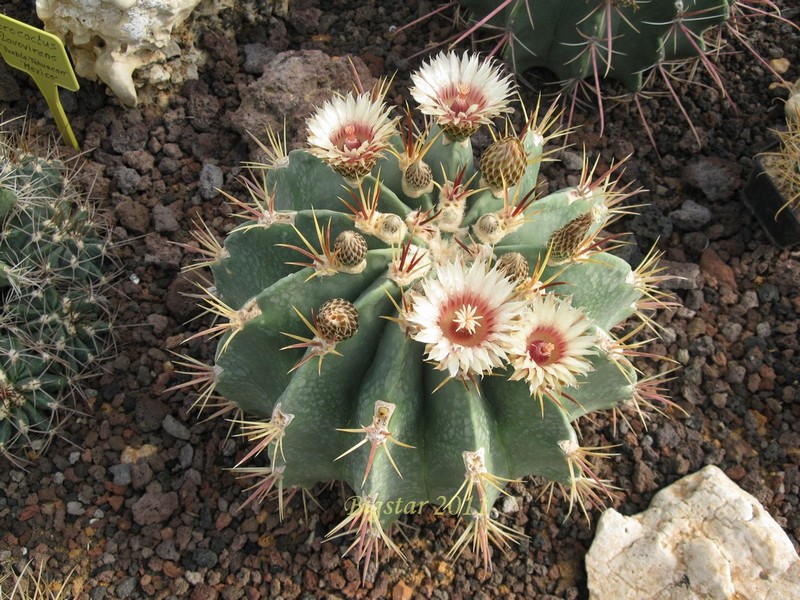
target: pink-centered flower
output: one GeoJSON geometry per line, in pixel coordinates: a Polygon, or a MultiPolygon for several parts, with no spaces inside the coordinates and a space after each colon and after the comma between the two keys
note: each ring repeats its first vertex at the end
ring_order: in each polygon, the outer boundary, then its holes
{"type": "Polygon", "coordinates": [[[552,293],[534,298],[531,304],[529,313],[526,317],[526,325],[516,346],[509,356],[514,369],[511,380],[526,380],[533,395],[548,390],[559,390],[563,387],[573,386],[577,383],[576,377],[587,373],[594,368],[586,356],[594,354],[595,336],[591,322],[579,309],[572,307],[570,301],[556,298],[552,293]]]}
{"type": "Polygon", "coordinates": [[[525,303],[516,299],[514,284],[495,268],[489,269],[484,261],[476,261],[470,266],[465,266],[459,259],[436,267],[436,277],[422,281],[423,294],[415,295],[405,319],[411,326],[412,338],[424,343],[428,360],[436,364],[438,370],[446,370],[452,378],[466,378],[491,372],[494,368],[503,366],[507,360],[507,352],[512,348],[521,326],[520,319],[525,311],[525,303]]]}
{"type": "Polygon", "coordinates": [[[383,151],[390,147],[390,139],[396,132],[396,120],[389,116],[390,110],[382,102],[374,100],[368,92],[357,96],[349,93],[345,96],[337,96],[327,102],[307,121],[309,152],[321,159],[343,177],[355,180],[369,174],[383,151]]]}
{"type": "Polygon", "coordinates": [[[423,113],[433,116],[450,141],[461,141],[472,135],[483,124],[487,124],[501,113],[512,112],[508,102],[514,88],[510,75],[501,75],[500,70],[490,58],[482,61],[477,56],[464,53],[460,58],[455,52],[441,53],[423,65],[412,77],[413,86],[410,91],[423,113]]]}

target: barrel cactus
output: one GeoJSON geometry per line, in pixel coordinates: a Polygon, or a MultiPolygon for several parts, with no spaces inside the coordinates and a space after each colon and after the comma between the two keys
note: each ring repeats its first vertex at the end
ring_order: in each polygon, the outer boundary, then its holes
{"type": "Polygon", "coordinates": [[[618,81],[634,96],[640,115],[644,119],[639,99],[640,93],[655,92],[655,79],[663,82],[662,93],[670,94],[685,114],[676,88],[679,82],[693,79],[698,62],[722,94],[726,94],[724,82],[716,66],[715,54],[722,45],[722,32],[753,54],[779,81],[783,79],[762,56],[758,55],[743,33],[743,26],[747,21],[772,16],[788,23],[774,3],[748,0],[504,0],[500,2],[488,0],[458,0],[459,13],[465,24],[465,32],[455,38],[456,42],[473,33],[481,40],[489,39],[494,47],[518,74],[534,67],[544,67],[554,74],[565,90],[573,108],[577,99],[585,93],[585,98],[594,99],[598,105],[602,128],[604,124],[604,93],[600,81],[607,79],[618,81]]]}
{"type": "Polygon", "coordinates": [[[460,6],[468,12],[470,22],[500,31],[505,37],[504,57],[519,72],[535,67],[546,67],[562,81],[583,80],[587,78],[608,77],[620,81],[632,92],[640,89],[649,69],[657,65],[694,58],[708,50],[703,34],[730,17],[730,0],[594,0],[512,0],[500,3],[483,0],[459,0],[460,6]]]}
{"type": "Polygon", "coordinates": [[[42,155],[30,149],[28,137],[10,133],[6,128],[0,142],[0,291],[0,454],[15,460],[24,458],[18,451],[28,454],[41,452],[65,418],[75,409],[75,396],[84,393],[81,381],[92,373],[110,346],[110,321],[105,294],[109,282],[103,270],[110,265],[108,231],[99,225],[93,208],[71,178],[73,171],[50,151],[42,155]]]}
{"type": "Polygon", "coordinates": [[[507,118],[515,86],[490,59],[449,53],[434,57],[412,76],[420,123],[394,117],[383,102],[386,86],[334,97],[308,120],[309,147],[287,153],[277,143],[254,180],[243,179],[251,197],[245,201],[228,194],[245,220],[220,243],[206,227],[195,233],[195,247],[214,276],[203,302],[218,319],[202,334],[219,338],[213,366],[184,359],[193,382],[201,387],[199,404],[215,404],[219,415],[241,410],[242,435],[253,444],[236,467],[253,483],[245,504],[276,496],[281,517],[287,497],[321,482],[341,480],[353,489],[346,518],[329,535],[355,535],[347,550],[368,568],[384,545],[399,552],[387,530],[397,519],[426,505],[461,515],[468,524],[450,552],[454,557],[470,546],[489,569],[492,543],[504,549],[523,535],[495,519],[491,508],[508,483],[528,475],[543,476],[580,508],[599,503],[610,491],[594,464],[609,448],[580,446],[573,424],[592,410],[663,407],[662,374],[640,378],[631,361],[640,352],[635,333],[653,324],[650,313],[670,299],[656,288],[662,277],[652,252],[636,270],[605,249],[619,243],[600,232],[608,222],[628,210],[622,204],[635,190],[619,181],[616,164],[600,174],[588,162],[578,186],[538,198],[535,190],[545,143],[556,136],[557,109],[536,106],[518,133],[507,118]],[[470,136],[487,125],[495,139],[475,164],[470,136]],[[643,322],[621,329],[631,314],[643,322]]]}

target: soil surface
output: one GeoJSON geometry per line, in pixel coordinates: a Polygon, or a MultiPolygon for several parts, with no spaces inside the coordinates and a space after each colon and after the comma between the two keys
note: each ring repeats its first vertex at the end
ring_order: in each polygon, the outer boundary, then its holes
{"type": "MultiPolygon", "coordinates": [[[[91,386],[98,395],[63,427],[44,455],[19,468],[0,460],[0,562],[18,566],[33,558],[55,582],[72,570],[72,586],[79,598],[395,598],[588,598],[583,558],[591,543],[598,511],[590,524],[556,500],[547,512],[536,481],[511,486],[513,501],[500,507],[505,522],[530,536],[506,556],[496,555],[493,574],[477,566],[469,550],[455,563],[444,557],[460,529],[454,518],[435,518],[428,512],[412,516],[396,539],[409,563],[389,555],[361,586],[359,569],[344,553],[348,540],[323,541],[325,534],[345,516],[340,489],[317,489],[319,506],[292,501],[281,524],[274,502],[239,510],[246,486],[229,471],[243,454],[242,439],[228,437],[229,424],[221,419],[203,422],[190,409],[196,397],[188,390],[164,391],[186,379],[176,372],[174,350],[209,362],[216,344],[199,339],[180,343],[212,322],[195,308],[190,278],[180,272],[198,258],[186,249],[194,219],[201,217],[220,238],[238,222],[214,185],[244,197],[235,178],[251,150],[234,117],[263,69],[255,57],[290,50],[319,50],[331,56],[357,55],[375,77],[397,71],[389,97],[399,105],[406,100],[410,71],[454,29],[442,15],[398,33],[394,31],[437,5],[429,2],[292,0],[288,16],[253,25],[232,12],[219,21],[225,29],[205,31],[197,43],[209,56],[198,77],[171,92],[163,101],[126,109],[99,84],[82,80],[80,92],[62,95],[72,126],[84,150],[83,179],[112,223],[120,272],[114,298],[118,352],[91,386]]],[[[737,46],[719,57],[727,99],[700,73],[696,84],[676,86],[699,143],[669,95],[645,99],[643,109],[658,150],[654,149],[633,103],[606,104],[605,132],[592,106],[579,106],[572,121],[581,127],[569,138],[572,145],[542,169],[551,191],[577,182],[582,148],[602,168],[631,154],[624,177],[642,186],[640,216],[620,220],[617,231],[630,232],[626,254],[635,262],[656,242],[670,273],[684,278],[671,283],[681,307],[657,315],[664,335],[650,350],[676,359],[682,366],[667,388],[680,408],[647,422],[614,423],[606,414],[582,423],[582,445],[621,444],[601,473],[622,490],[613,506],[626,515],[645,510],[655,491],[707,464],[716,464],[762,503],[800,548],[800,424],[798,327],[800,308],[800,253],[773,247],[738,196],[757,152],[771,141],[769,129],[781,125],[785,93],[763,66],[737,46]]],[[[42,132],[55,131],[43,100],[25,75],[0,66],[0,106],[6,117],[23,114],[42,132]]],[[[783,22],[766,18],[747,28],[752,45],[765,59],[788,59],[787,81],[800,77],[800,34],[783,22]]],[[[6,2],[10,16],[38,25],[28,2],[6,2]]],[[[800,23],[800,10],[780,1],[788,18],[800,23]]],[[[664,368],[646,359],[638,364],[646,373],[664,368]]],[[[527,105],[535,101],[537,90],[522,86],[527,105]]],[[[527,74],[530,85],[539,86],[543,74],[527,74]]]]}

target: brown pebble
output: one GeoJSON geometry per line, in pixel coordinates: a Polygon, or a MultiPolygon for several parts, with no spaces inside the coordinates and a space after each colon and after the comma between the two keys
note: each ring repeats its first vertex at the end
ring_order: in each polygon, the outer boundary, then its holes
{"type": "Polygon", "coordinates": [[[142,525],[147,525],[159,523],[166,521],[178,508],[178,495],[174,492],[164,493],[152,492],[148,492],[138,499],[132,507],[132,511],[133,517],[137,524],[142,525]]]}
{"type": "Polygon", "coordinates": [[[195,586],[191,596],[191,600],[216,600],[219,594],[216,589],[208,585],[200,584],[195,586]]]}
{"type": "Polygon", "coordinates": [[[232,516],[228,513],[221,513],[217,518],[215,524],[216,531],[220,531],[225,528],[230,524],[232,520],[232,516]]]}
{"type": "Polygon", "coordinates": [[[392,600],[409,600],[412,598],[413,590],[410,586],[403,581],[399,581],[394,587],[392,591],[392,600]]]}
{"type": "Polygon", "coordinates": [[[655,481],[655,475],[652,469],[644,462],[637,462],[635,465],[632,481],[634,490],[637,493],[642,493],[654,490],[658,487],[655,481]]]}
{"type": "Polygon", "coordinates": [[[758,389],[762,391],[774,391],[776,375],[774,370],[770,366],[763,364],[759,370],[759,374],[761,381],[758,389]]]}
{"type": "Polygon", "coordinates": [[[739,465],[734,465],[727,470],[726,473],[733,481],[738,481],[742,480],[745,476],[746,472],[743,466],[739,465]]]}
{"type": "Polygon", "coordinates": [[[17,517],[19,521],[24,522],[36,515],[40,512],[39,505],[30,505],[21,510],[17,517]]]}
{"type": "Polygon", "coordinates": [[[314,571],[310,569],[305,569],[303,576],[303,585],[304,589],[308,590],[312,590],[317,589],[319,581],[318,575],[314,571]]]}
{"type": "Polygon", "coordinates": [[[128,486],[116,485],[112,482],[106,481],[103,484],[105,490],[115,495],[124,496],[128,486]]]}
{"type": "Polygon", "coordinates": [[[706,277],[716,280],[720,285],[725,285],[736,292],[737,286],[734,271],[730,266],[723,261],[714,249],[708,248],[702,253],[699,263],[701,270],[706,277]]]}
{"type": "Polygon", "coordinates": [[[326,574],[325,578],[328,586],[332,589],[340,590],[346,585],[346,581],[342,573],[341,569],[337,569],[326,574]]]}
{"type": "Polygon", "coordinates": [[[150,223],[150,214],[146,207],[137,203],[129,198],[125,198],[117,207],[117,215],[123,227],[133,234],[142,234],[148,230],[150,223]]]}
{"type": "Polygon", "coordinates": [[[181,568],[171,561],[165,561],[163,565],[163,570],[164,574],[173,579],[181,576],[183,572],[181,568]]]}

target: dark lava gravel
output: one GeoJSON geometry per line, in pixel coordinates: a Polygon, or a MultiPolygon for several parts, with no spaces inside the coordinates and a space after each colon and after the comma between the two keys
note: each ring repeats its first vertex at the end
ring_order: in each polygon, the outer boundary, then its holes
{"type": "MultiPolygon", "coordinates": [[[[349,541],[322,539],[345,514],[339,487],[317,489],[320,506],[292,501],[282,524],[272,503],[240,510],[244,486],[229,471],[243,451],[238,438],[227,439],[228,422],[198,422],[191,393],[164,391],[181,380],[171,350],[210,360],[214,343],[180,341],[210,324],[191,300],[193,274],[179,274],[195,258],[185,250],[193,220],[200,217],[221,237],[236,224],[217,187],[240,193],[234,178],[249,152],[247,140],[235,129],[232,117],[248,84],[260,75],[265,59],[285,50],[320,50],[333,56],[351,53],[361,58],[375,77],[397,71],[391,98],[400,104],[419,56],[452,33],[451,22],[440,16],[398,34],[390,33],[438,4],[420,1],[292,0],[288,16],[255,26],[226,12],[226,29],[205,32],[198,43],[210,56],[199,77],[172,91],[165,106],[121,107],[99,84],[82,81],[79,93],[63,95],[73,128],[86,153],[82,178],[112,222],[122,272],[118,280],[117,316],[118,354],[95,383],[97,398],[64,427],[45,455],[22,470],[0,460],[0,563],[20,566],[33,557],[55,581],[70,572],[80,598],[184,598],[199,599],[278,598],[588,598],[583,558],[591,543],[598,512],[590,525],[556,500],[547,514],[535,481],[510,486],[515,502],[498,503],[506,522],[530,536],[507,556],[497,556],[492,574],[477,566],[468,550],[455,564],[444,558],[458,530],[454,518],[414,515],[395,538],[410,562],[389,556],[361,587],[357,566],[342,554],[349,541]]],[[[697,142],[668,96],[642,102],[659,151],[654,151],[632,103],[608,104],[604,136],[592,108],[577,111],[572,146],[543,168],[550,190],[576,183],[582,147],[604,167],[632,153],[624,175],[646,189],[636,200],[649,205],[616,225],[630,234],[627,255],[636,262],[656,240],[670,273],[685,278],[669,282],[682,306],[658,316],[663,338],[650,346],[655,353],[674,357],[682,366],[668,386],[672,398],[683,410],[652,418],[646,429],[637,418],[615,424],[607,414],[582,423],[582,445],[621,444],[601,474],[622,488],[614,507],[628,515],[644,510],[657,490],[708,464],[716,464],[767,507],[797,546],[800,539],[800,429],[798,327],[800,308],[800,252],[773,248],[738,198],[755,154],[770,141],[769,129],[781,124],[783,90],[770,87],[771,76],[748,54],[730,54],[720,58],[731,103],[707,85],[680,86],[679,93],[701,140],[697,142]]],[[[0,107],[9,115],[26,114],[45,131],[53,130],[44,103],[25,76],[0,66],[0,107]]],[[[790,63],[787,80],[800,77],[800,35],[785,24],[769,19],[748,29],[753,44],[766,59],[785,57],[790,63]]],[[[9,15],[36,24],[29,3],[7,2],[9,15]]],[[[646,359],[638,363],[647,374],[664,365],[646,359]]],[[[797,7],[785,12],[797,23],[797,7]]],[[[523,90],[529,105],[536,93],[523,90]]]]}

